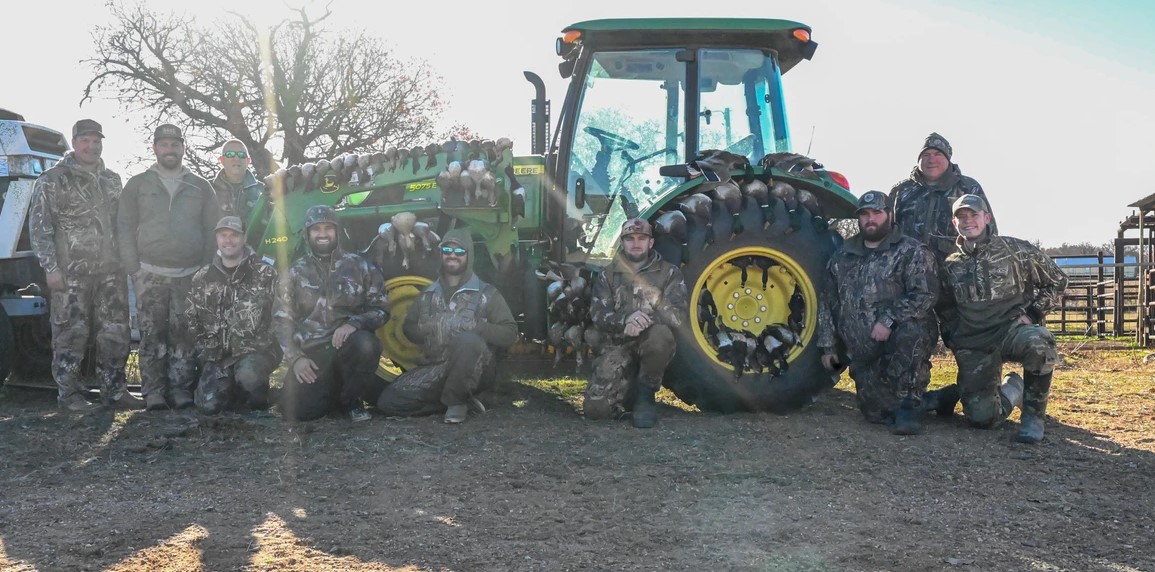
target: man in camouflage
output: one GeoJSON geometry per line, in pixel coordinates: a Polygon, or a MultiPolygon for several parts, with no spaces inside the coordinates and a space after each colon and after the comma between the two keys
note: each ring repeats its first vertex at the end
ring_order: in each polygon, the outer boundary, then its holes
{"type": "Polygon", "coordinates": [[[905,236],[891,224],[893,215],[886,193],[871,190],[859,199],[857,212],[860,233],[850,237],[828,262],[824,296],[820,300],[817,343],[823,352],[822,363],[828,370],[836,370],[844,360],[848,361],[860,409],[867,420],[874,423],[893,424],[893,433],[904,435],[920,434],[919,414],[922,397],[930,380],[929,358],[935,341],[935,324],[931,312],[937,297],[938,285],[934,256],[924,244],[905,236]]]}
{"type": "Polygon", "coordinates": [[[389,307],[380,270],[358,254],[344,251],[339,244],[340,227],[335,211],[329,206],[312,206],[306,212],[304,226],[308,241],[307,253],[295,261],[279,281],[274,325],[288,368],[283,381],[281,409],[285,418],[294,422],[319,418],[334,410],[342,412],[355,422],[371,419],[362,402],[376,402],[383,385],[376,375],[383,344],[373,333],[389,319],[389,307]]]}
{"type": "MultiPolygon", "coordinates": [[[[938,133],[931,133],[925,140],[918,157],[918,163],[907,179],[900,182],[891,189],[889,196],[893,208],[895,225],[903,234],[929,246],[939,263],[956,250],[955,243],[956,233],[952,225],[951,205],[962,195],[971,194],[986,198],[983,189],[975,179],[963,175],[957,164],[951,162],[953,151],[948,141],[938,133]]],[[[993,217],[990,225],[993,234],[998,234],[993,217]]]]}
{"type": "Polygon", "coordinates": [[[593,288],[590,313],[593,324],[607,339],[605,351],[595,362],[593,376],[585,390],[584,410],[586,417],[592,419],[616,418],[623,414],[627,393],[632,390],[636,395],[632,405],[632,424],[638,428],[652,428],[658,420],[654,394],[660,389],[664,372],[675,353],[674,329],[681,326],[688,317],[688,300],[687,289],[680,269],[664,261],[657,251],[652,250],[654,241],[651,225],[641,217],[626,220],[621,229],[619,252],[597,279],[593,288]]]}
{"type": "Polygon", "coordinates": [[[996,427],[1007,417],[1015,405],[1021,405],[1021,426],[1015,440],[1035,444],[1043,438],[1046,407],[1057,354],[1054,337],[1044,325],[1045,317],[1066,287],[1067,277],[1049,257],[1026,241],[992,234],[991,215],[984,199],[976,195],[964,195],[953,204],[954,224],[959,234],[956,251],[944,263],[945,282],[941,307],[944,341],[955,355],[964,414],[971,424],[983,428],[996,427]],[[1016,361],[1023,365],[1023,376],[1010,372],[999,387],[1000,372],[1005,361],[1016,361]]]}
{"type": "Polygon", "coordinates": [[[90,118],[75,122],[72,133],[73,150],[66,152],[62,160],[39,177],[34,186],[29,222],[31,244],[45,272],[51,298],[50,303],[53,353],[52,373],[58,387],[58,399],[61,406],[72,411],[84,411],[95,407],[85,399],[80,370],[90,340],[95,342],[95,359],[102,400],[106,406],[117,408],[139,408],[144,402],[127,392],[124,368],[129,351],[130,331],[127,301],[127,280],[118,255],[114,225],[122,189],[120,175],[106,168],[101,158],[103,134],[100,124],[90,118]]]}
{"type": "Polygon", "coordinates": [[[258,181],[250,168],[253,159],[244,143],[235,139],[226,142],[222,147],[219,159],[222,166],[212,182],[213,187],[222,216],[230,215],[239,217],[244,225],[251,224],[250,218],[254,205],[264,191],[264,184],[258,181]]]}
{"type": "Polygon", "coordinates": [[[215,234],[218,251],[212,262],[194,274],[186,317],[201,364],[201,373],[194,400],[198,409],[209,414],[216,414],[224,409],[244,406],[250,409],[268,408],[269,376],[281,360],[281,350],[272,331],[272,317],[277,285],[277,274],[274,268],[257,255],[246,243],[246,237],[240,218],[236,216],[225,216],[217,223],[215,234]]]}
{"type": "Polygon", "coordinates": [[[469,229],[454,229],[440,242],[441,262],[438,280],[426,288],[410,306],[403,325],[404,336],[422,348],[423,357],[420,365],[404,373],[383,391],[376,407],[387,416],[417,416],[444,412],[445,423],[463,423],[469,412],[484,413],[485,407],[475,396],[493,387],[495,379],[495,351],[509,348],[517,339],[517,326],[505,299],[495,287],[483,281],[472,272],[473,240],[469,229]]]}

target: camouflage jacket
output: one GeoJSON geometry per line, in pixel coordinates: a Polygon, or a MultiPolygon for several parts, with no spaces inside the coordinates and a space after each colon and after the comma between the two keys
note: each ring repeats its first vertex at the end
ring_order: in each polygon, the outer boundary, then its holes
{"type": "Polygon", "coordinates": [[[155,165],[146,171],[131,178],[125,185],[117,216],[117,232],[121,258],[126,271],[134,274],[143,262],[163,267],[178,268],[201,266],[210,263],[216,250],[214,229],[220,218],[220,213],[211,184],[185,168],[180,179],[180,187],[171,196],[160,179],[155,165]]]}
{"type": "Polygon", "coordinates": [[[246,170],[244,181],[239,185],[230,184],[222,169],[211,182],[220,210],[220,216],[238,216],[247,229],[252,210],[265,188],[264,184],[258,181],[250,170],[246,170]]]}
{"type": "Polygon", "coordinates": [[[193,277],[189,296],[189,305],[185,314],[198,351],[203,362],[216,362],[239,358],[246,354],[262,352],[272,355],[279,361],[280,348],[272,331],[272,320],[277,282],[277,271],[246,246],[246,258],[234,269],[225,268],[219,255],[208,265],[199,270],[193,277]]]}
{"type": "MultiPolygon", "coordinates": [[[[905,235],[929,246],[939,263],[955,251],[954,241],[958,234],[952,223],[952,206],[955,200],[967,193],[987,197],[977,180],[962,175],[957,165],[952,163],[941,179],[934,183],[927,183],[916,166],[910,177],[894,186],[889,193],[897,228],[905,235]]],[[[997,227],[993,218],[990,225],[993,234],[997,234],[997,227]]]]}
{"type": "Polygon", "coordinates": [[[674,328],[681,326],[688,318],[688,293],[683,276],[679,268],[664,261],[657,251],[651,251],[650,257],[636,272],[630,269],[619,253],[597,278],[593,286],[590,313],[593,324],[598,329],[612,336],[613,343],[619,343],[623,340],[626,319],[637,310],[643,311],[656,323],[664,324],[674,328]]]}
{"type": "Polygon", "coordinates": [[[445,360],[450,349],[448,344],[453,334],[462,331],[473,331],[482,337],[491,348],[506,349],[517,341],[518,329],[507,302],[496,288],[472,275],[457,288],[451,291],[439,279],[427,287],[409,307],[403,326],[403,331],[408,339],[421,346],[424,354],[423,363],[437,363],[445,360]]]}
{"type": "Polygon", "coordinates": [[[31,245],[45,272],[61,271],[70,275],[87,275],[114,272],[120,268],[116,239],[116,214],[122,189],[120,176],[105,168],[102,161],[96,174],[86,171],[75,160],[73,152],[69,150],[58,163],[39,177],[34,186],[29,215],[29,229],[31,245]]]}
{"type": "Polygon", "coordinates": [[[1068,277],[1047,255],[1029,243],[1020,239],[988,235],[971,247],[966,246],[962,238],[957,239],[957,251],[946,259],[943,269],[945,279],[942,298],[938,311],[944,323],[943,334],[944,342],[953,349],[976,349],[996,347],[1016,320],[1025,315],[1036,324],[1043,324],[1047,312],[1055,306],[1066,287],[1068,277]]]}
{"type": "Polygon", "coordinates": [[[897,324],[921,321],[927,327],[938,295],[938,282],[935,258],[928,247],[894,229],[875,249],[866,249],[861,234],[849,238],[827,263],[827,274],[819,307],[817,345],[825,349],[836,348],[836,340],[840,340],[851,355],[861,355],[875,346],[870,334],[875,322],[892,328],[897,324]]]}
{"type": "Polygon", "coordinates": [[[274,315],[274,327],[287,361],[290,365],[303,354],[303,350],[329,343],[335,330],[346,322],[361,330],[375,331],[389,319],[389,307],[381,271],[358,254],[345,252],[338,247],[330,256],[318,257],[309,252],[297,260],[279,280],[276,311],[274,315]]]}

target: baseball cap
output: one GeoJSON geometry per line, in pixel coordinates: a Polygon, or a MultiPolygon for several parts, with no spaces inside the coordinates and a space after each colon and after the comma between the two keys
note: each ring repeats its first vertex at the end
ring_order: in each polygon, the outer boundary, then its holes
{"type": "Polygon", "coordinates": [[[860,198],[857,205],[856,214],[860,211],[868,208],[883,211],[891,209],[889,202],[888,195],[879,191],[869,191],[860,198]]]}
{"type": "Polygon", "coordinates": [[[242,222],[238,216],[224,216],[218,222],[214,231],[218,231],[224,229],[228,229],[233,230],[239,233],[244,233],[242,222]]]}
{"type": "Polygon", "coordinates": [[[645,220],[641,218],[631,218],[623,223],[619,237],[623,237],[632,234],[641,234],[652,237],[653,235],[651,225],[645,220]]]}
{"type": "Polygon", "coordinates": [[[91,119],[81,119],[75,123],[72,129],[72,137],[75,138],[82,134],[91,133],[95,133],[103,139],[102,127],[99,123],[91,119]]]}
{"type": "Polygon", "coordinates": [[[957,213],[958,210],[965,208],[973,210],[977,213],[990,212],[986,202],[983,197],[973,194],[967,194],[958,198],[953,204],[952,209],[952,213],[957,213]]]}
{"type": "Polygon", "coordinates": [[[155,129],[154,136],[154,143],[160,139],[169,138],[177,139],[183,142],[184,140],[183,135],[180,128],[171,124],[162,124],[155,129]]]}

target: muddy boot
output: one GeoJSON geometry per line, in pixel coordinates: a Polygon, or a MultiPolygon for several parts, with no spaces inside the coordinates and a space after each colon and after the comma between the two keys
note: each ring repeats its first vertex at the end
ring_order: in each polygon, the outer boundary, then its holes
{"type": "Polygon", "coordinates": [[[1012,411],[1014,407],[1022,407],[1024,391],[1024,380],[1017,372],[1010,372],[1003,377],[1003,382],[999,388],[1003,411],[1003,418],[1009,415],[1012,411]]]}
{"type": "Polygon", "coordinates": [[[119,410],[137,410],[145,408],[145,401],[136,397],[126,390],[123,390],[120,394],[110,399],[103,401],[106,408],[119,410]]]}
{"type": "Polygon", "coordinates": [[[157,393],[152,393],[145,396],[145,408],[149,411],[159,411],[168,409],[168,404],[163,396],[157,393]]]}
{"type": "Polygon", "coordinates": [[[443,419],[444,423],[451,424],[459,424],[465,422],[468,416],[469,406],[465,403],[453,405],[448,407],[443,419]]]}
{"type": "Polygon", "coordinates": [[[911,404],[905,399],[895,414],[895,421],[891,431],[896,435],[916,435],[922,433],[922,427],[919,421],[919,416],[921,412],[921,408],[911,404]]]}
{"type": "Polygon", "coordinates": [[[637,395],[633,405],[632,418],[632,423],[635,428],[650,428],[654,427],[657,421],[657,409],[655,398],[656,389],[638,384],[637,389],[637,395]]]}
{"type": "Polygon", "coordinates": [[[1045,416],[1052,374],[1026,374],[1024,380],[1024,393],[1020,429],[1014,440],[1022,443],[1035,444],[1043,439],[1045,431],[1045,416]]]}
{"type": "Polygon", "coordinates": [[[937,390],[929,391],[924,394],[921,410],[926,412],[933,411],[940,417],[949,417],[953,415],[956,407],[961,397],[961,392],[957,384],[952,384],[937,390]]]}
{"type": "Polygon", "coordinates": [[[67,398],[59,400],[58,404],[60,408],[68,412],[84,414],[98,409],[98,406],[90,402],[82,394],[73,394],[67,398]]]}

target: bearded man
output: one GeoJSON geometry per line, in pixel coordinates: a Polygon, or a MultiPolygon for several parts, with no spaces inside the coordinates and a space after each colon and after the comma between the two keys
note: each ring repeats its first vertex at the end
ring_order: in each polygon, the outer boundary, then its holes
{"type": "Polygon", "coordinates": [[[822,364],[831,371],[847,364],[855,384],[859,408],[869,422],[892,425],[894,434],[911,435],[922,431],[919,419],[923,397],[930,379],[929,358],[936,340],[936,324],[932,312],[938,293],[935,258],[928,247],[916,240],[905,236],[894,226],[892,207],[886,194],[872,190],[860,198],[857,211],[860,233],[850,237],[829,261],[825,295],[820,300],[818,345],[823,351],[822,364]]]}

